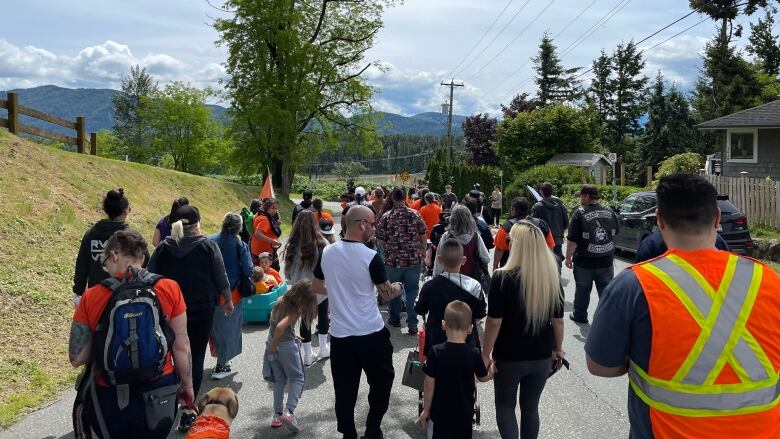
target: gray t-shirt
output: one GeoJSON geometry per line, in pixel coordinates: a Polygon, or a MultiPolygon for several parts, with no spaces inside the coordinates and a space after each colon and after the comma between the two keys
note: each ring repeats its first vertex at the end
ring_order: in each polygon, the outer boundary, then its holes
{"type": "MultiPolygon", "coordinates": [[[[637,277],[631,269],[625,269],[607,287],[601,296],[585,346],[586,354],[595,362],[606,367],[618,367],[627,357],[644,370],[648,370],[651,348],[652,328],[648,303],[637,277]]],[[[629,418],[631,426],[630,437],[634,439],[652,439],[653,435],[650,417],[649,406],[636,395],[629,387],[628,406],[629,418]]]]}
{"type": "MultiPolygon", "coordinates": [[[[294,329],[294,325],[288,325],[285,330],[279,342],[291,341],[296,339],[296,337],[294,329]]],[[[274,318],[273,313],[269,321],[268,341],[270,342],[272,339],[275,331],[279,322],[274,318]]]]}

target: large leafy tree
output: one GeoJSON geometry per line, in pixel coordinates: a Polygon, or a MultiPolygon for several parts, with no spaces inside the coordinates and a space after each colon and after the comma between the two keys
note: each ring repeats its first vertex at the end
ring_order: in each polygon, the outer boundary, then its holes
{"type": "Polygon", "coordinates": [[[174,82],[167,85],[147,100],[141,113],[148,121],[153,134],[153,144],[160,165],[166,165],[183,172],[199,173],[209,166],[212,159],[218,159],[224,146],[221,136],[221,127],[209,108],[205,106],[207,99],[214,93],[210,90],[201,90],[180,82],[174,82]]]}
{"type": "Polygon", "coordinates": [[[515,171],[521,171],[533,166],[543,164],[558,153],[575,152],[590,152],[598,149],[598,126],[593,123],[594,119],[589,109],[579,109],[560,103],[555,103],[531,112],[519,113],[513,118],[504,119],[497,128],[496,149],[499,157],[515,171]]]}
{"type": "Polygon", "coordinates": [[[749,43],[746,48],[749,53],[755,56],[763,71],[776,77],[780,72],[780,44],[778,44],[778,36],[772,33],[775,24],[774,17],[774,12],[771,8],[767,8],[765,17],[761,19],[755,24],[751,24],[751,33],[749,37],[749,43]]]}
{"type": "Polygon", "coordinates": [[[137,65],[131,68],[129,75],[122,77],[120,91],[112,99],[112,105],[114,116],[113,132],[115,136],[114,147],[114,154],[122,158],[126,157],[132,161],[146,163],[153,156],[150,148],[152,139],[149,128],[149,121],[143,117],[145,100],[156,92],[158,88],[156,83],[146,69],[137,65]]]}
{"type": "Polygon", "coordinates": [[[535,81],[538,87],[538,99],[540,106],[544,106],[554,102],[572,101],[578,98],[579,94],[579,82],[575,78],[575,73],[581,69],[577,68],[564,68],[560,59],[556,51],[557,49],[552,40],[547,32],[545,32],[540,43],[539,48],[538,55],[532,59],[536,76],[535,81]]]}
{"type": "Polygon", "coordinates": [[[501,110],[505,118],[511,118],[521,112],[529,112],[539,108],[539,103],[535,98],[530,97],[528,93],[525,92],[515,95],[507,107],[501,104],[501,110]]]}
{"type": "Polygon", "coordinates": [[[487,114],[480,113],[466,118],[462,124],[464,135],[466,142],[466,148],[471,154],[471,162],[475,165],[497,165],[499,160],[493,149],[493,145],[496,135],[497,120],[491,117],[487,114]]]}
{"type": "Polygon", "coordinates": [[[364,54],[371,48],[382,25],[382,12],[396,0],[227,0],[222,7],[233,14],[232,18],[218,19],[214,25],[220,36],[218,43],[228,48],[228,57],[225,66],[228,77],[224,84],[229,99],[233,134],[238,142],[238,155],[244,171],[254,172],[268,164],[283,192],[289,191],[295,171],[309,159],[329,147],[340,146],[348,137],[350,144],[362,147],[377,146],[373,118],[365,114],[372,112],[370,102],[373,92],[362,76],[373,64],[364,60],[364,54]]]}

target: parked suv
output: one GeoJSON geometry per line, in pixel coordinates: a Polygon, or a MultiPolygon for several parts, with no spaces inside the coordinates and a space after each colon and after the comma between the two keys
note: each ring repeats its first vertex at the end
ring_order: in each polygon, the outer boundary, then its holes
{"type": "MultiPolygon", "coordinates": [[[[636,253],[642,240],[657,229],[655,211],[657,203],[656,193],[652,191],[635,193],[624,199],[616,209],[620,228],[619,232],[614,239],[616,248],[636,253]]],[[[749,233],[747,219],[745,215],[733,204],[729,200],[728,195],[717,195],[718,206],[721,211],[721,220],[718,232],[727,243],[733,253],[752,255],[753,243],[749,233]]]]}

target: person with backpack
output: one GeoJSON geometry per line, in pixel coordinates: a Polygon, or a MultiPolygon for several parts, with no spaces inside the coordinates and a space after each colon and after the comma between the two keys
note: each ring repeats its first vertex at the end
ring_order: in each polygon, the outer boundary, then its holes
{"type": "Polygon", "coordinates": [[[74,413],[74,430],[78,437],[86,437],[91,429],[104,439],[145,438],[166,438],[173,426],[178,404],[148,404],[147,401],[175,401],[176,396],[183,405],[193,407],[194,396],[185,300],[177,282],[154,275],[141,267],[148,244],[137,231],[126,229],[115,232],[106,243],[99,262],[111,276],[85,291],[73,317],[69,342],[69,361],[75,367],[87,365],[85,374],[80,383],[74,413]]]}
{"type": "MultiPolygon", "coordinates": [[[[438,243],[437,248],[442,246],[448,239],[456,239],[463,247],[463,254],[466,258],[466,262],[460,267],[460,273],[464,275],[480,281],[487,268],[490,261],[490,255],[480,235],[477,230],[475,222],[468,208],[461,205],[456,205],[451,211],[448,229],[441,237],[438,243]]],[[[444,266],[441,261],[441,258],[436,258],[433,269],[433,275],[438,276],[444,272],[444,266]]]]}
{"type": "Polygon", "coordinates": [[[468,208],[475,222],[478,231],[484,243],[487,250],[490,250],[494,248],[494,239],[490,227],[482,217],[477,215],[478,211],[478,205],[476,200],[468,195],[462,200],[462,204],[468,208]]]}
{"type": "Polygon", "coordinates": [[[296,218],[300,212],[304,210],[308,210],[312,209],[313,200],[313,193],[311,189],[305,189],[302,194],[302,201],[294,206],[292,214],[291,223],[294,223],[296,218]]]}
{"type": "Polygon", "coordinates": [[[169,214],[162,217],[156,224],[152,240],[152,245],[156,246],[171,234],[171,225],[170,216],[180,207],[189,204],[189,200],[185,197],[182,196],[175,199],[172,204],[169,214]]]}
{"type": "Polygon", "coordinates": [[[541,219],[548,225],[553,236],[555,245],[552,250],[558,259],[559,273],[563,260],[562,246],[565,234],[569,224],[568,214],[566,208],[560,199],[552,195],[553,190],[552,183],[545,182],[540,185],[540,191],[543,198],[535,204],[532,209],[532,216],[541,219]]]}
{"type": "MultiPolygon", "coordinates": [[[[192,353],[192,372],[194,393],[198,394],[204,371],[204,360],[213,322],[215,311],[220,295],[224,297],[225,301],[222,307],[225,315],[232,315],[234,308],[229,281],[220,250],[215,242],[202,235],[200,228],[200,214],[196,207],[190,205],[179,208],[173,215],[172,235],[156,247],[149,264],[149,271],[159,274],[176,281],[181,288],[185,301],[188,315],[187,326],[192,353]]],[[[181,416],[179,430],[185,432],[193,425],[196,416],[194,411],[185,411],[181,416]]]]}
{"type": "MultiPolygon", "coordinates": [[[[230,212],[224,216],[220,233],[208,237],[219,247],[230,286],[234,311],[231,315],[226,316],[222,309],[215,309],[211,337],[217,356],[217,363],[212,372],[212,379],[218,380],[226,377],[232,373],[230,360],[242,353],[242,297],[239,290],[241,282],[248,282],[253,273],[253,266],[249,249],[246,243],[239,239],[238,234],[243,226],[241,215],[230,212]]],[[[224,298],[220,297],[220,304],[224,304],[224,298]]]]}
{"type": "Polygon", "coordinates": [[[494,255],[493,266],[493,271],[505,265],[509,255],[509,235],[512,228],[518,221],[526,220],[532,223],[541,230],[547,246],[552,250],[554,247],[554,239],[549,227],[545,221],[540,219],[529,216],[529,201],[524,197],[515,197],[511,203],[511,216],[499,229],[494,240],[496,248],[494,255]]]}
{"type": "MultiPolygon", "coordinates": [[[[102,219],[93,225],[83,236],[76,261],[73,282],[73,305],[77,306],[85,290],[98,284],[111,276],[103,270],[100,262],[106,242],[116,231],[129,229],[126,220],[131,208],[122,188],[109,190],[103,200],[102,207],[108,218],[102,219]]],[[[144,255],[144,268],[149,260],[148,250],[144,255]]]]}
{"type": "Polygon", "coordinates": [[[569,318],[577,323],[588,324],[588,308],[592,287],[595,282],[599,298],[614,276],[614,237],[618,232],[618,220],[615,212],[599,204],[600,197],[597,187],[586,183],[580,191],[580,197],[581,207],[576,210],[572,216],[568,231],[565,264],[567,268],[572,269],[575,280],[575,288],[574,309],[569,318]]]}

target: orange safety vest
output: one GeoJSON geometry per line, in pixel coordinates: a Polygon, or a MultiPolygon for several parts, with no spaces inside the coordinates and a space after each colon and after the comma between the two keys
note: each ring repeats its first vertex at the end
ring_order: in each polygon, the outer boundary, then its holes
{"type": "Polygon", "coordinates": [[[780,438],[780,385],[777,380],[780,369],[780,277],[760,262],[723,251],[710,250],[682,251],[674,249],[660,257],[632,267],[647,299],[652,327],[652,338],[648,371],[631,362],[629,366],[629,383],[634,394],[649,405],[654,438],[780,438]]]}

